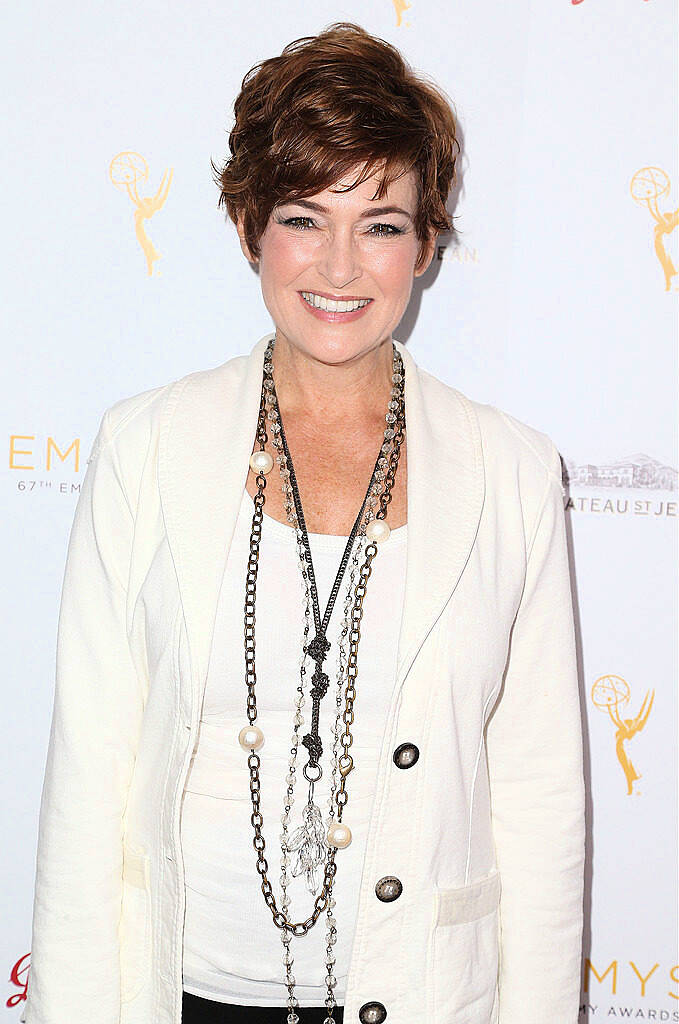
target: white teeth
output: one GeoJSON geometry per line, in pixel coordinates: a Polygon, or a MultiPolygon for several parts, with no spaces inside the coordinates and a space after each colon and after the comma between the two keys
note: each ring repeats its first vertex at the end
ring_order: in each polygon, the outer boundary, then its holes
{"type": "Polygon", "coordinates": [[[318,308],[328,311],[335,311],[344,312],[353,311],[363,307],[370,301],[369,299],[353,300],[332,300],[316,294],[307,292],[302,292],[304,299],[310,304],[318,308]]]}

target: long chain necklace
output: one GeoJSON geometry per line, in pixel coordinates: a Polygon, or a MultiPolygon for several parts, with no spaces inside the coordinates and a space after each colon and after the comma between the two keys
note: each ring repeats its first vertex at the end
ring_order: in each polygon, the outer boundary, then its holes
{"type": "Polygon", "coordinates": [[[257,866],[265,901],[281,934],[288,995],[288,1024],[299,1022],[292,970],[291,935],[306,935],[324,909],[328,909],[326,940],[326,1024],[333,1024],[334,992],[337,980],[333,973],[337,934],[332,887],[337,868],[335,852],[351,844],[351,830],[342,821],[342,811],[348,800],[346,777],[353,768],[351,724],[354,720],[353,705],[356,697],[357,655],[366,586],[378,545],[387,540],[391,531],[385,520],[393,488],[405,426],[404,369],[400,355],[392,343],[393,362],[392,385],[383,440],[364,500],[348,539],[324,615],[321,620],[312,559],[300,495],[284,431],[273,376],[274,339],[270,340],[265,353],[257,438],[260,447],[251,455],[250,466],[257,475],[245,593],[244,645],[245,649],[248,725],[239,732],[240,747],[249,752],[250,790],[257,866]],[[279,911],[268,877],[260,805],[259,751],[265,738],[256,722],[255,619],[256,586],[267,473],[273,468],[273,458],[265,449],[267,415],[271,424],[272,444],[276,447],[287,516],[294,528],[305,595],[305,627],[297,702],[281,837],[281,884],[283,895],[279,911]],[[330,647],[325,632],[354,544],[354,551],[339,641],[338,691],[333,753],[333,775],[327,828],[323,825],[321,813],[314,800],[314,785],[322,777],[321,759],[323,748],[319,734],[320,702],[328,689],[329,678],[321,669],[330,647]],[[302,741],[310,756],[302,771],[309,785],[302,823],[290,839],[287,828],[296,778],[296,763],[302,714],[307,656],[316,662],[313,676],[311,728],[302,741]],[[288,916],[287,870],[292,850],[298,853],[293,875],[305,873],[308,890],[315,895],[318,887],[317,870],[325,856],[322,892],[315,897],[313,914],[301,922],[293,923],[288,916]],[[365,560],[359,571],[359,581],[354,589],[356,569],[365,538],[365,560]],[[315,633],[310,643],[310,606],[313,610],[315,633]],[[344,638],[349,635],[349,658],[344,664],[344,638]],[[343,716],[341,689],[346,674],[347,681],[343,716]],[[375,518],[372,511],[384,481],[375,518]],[[340,718],[345,722],[344,735],[340,735],[340,718]],[[352,588],[355,600],[350,611],[352,588]],[[340,756],[338,742],[345,750],[340,756]],[[337,786],[337,771],[342,778],[337,786]]]}

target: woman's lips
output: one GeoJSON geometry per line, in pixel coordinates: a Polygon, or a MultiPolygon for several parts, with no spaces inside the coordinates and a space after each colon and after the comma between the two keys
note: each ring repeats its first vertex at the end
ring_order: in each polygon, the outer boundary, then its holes
{"type": "Polygon", "coordinates": [[[357,319],[365,313],[371,306],[372,299],[363,306],[355,310],[347,312],[331,311],[318,308],[307,302],[301,292],[298,293],[300,300],[308,312],[317,318],[326,322],[348,322],[357,319]]]}

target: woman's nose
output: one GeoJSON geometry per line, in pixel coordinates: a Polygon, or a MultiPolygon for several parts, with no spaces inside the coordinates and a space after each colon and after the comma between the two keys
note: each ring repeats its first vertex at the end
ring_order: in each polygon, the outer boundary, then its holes
{"type": "Polygon", "coordinates": [[[339,290],[347,285],[361,274],[361,266],[359,249],[351,232],[337,232],[328,239],[320,259],[320,268],[329,282],[339,290]]]}

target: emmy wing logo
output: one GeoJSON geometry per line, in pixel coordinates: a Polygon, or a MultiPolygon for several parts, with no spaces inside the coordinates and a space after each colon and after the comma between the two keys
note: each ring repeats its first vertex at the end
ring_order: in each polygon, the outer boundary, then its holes
{"type": "Polygon", "coordinates": [[[396,15],[397,20],[396,23],[397,27],[405,26],[406,27],[410,27],[410,23],[402,20],[405,11],[411,9],[412,5],[406,2],[408,0],[392,0],[396,15]]]}
{"type": "Polygon", "coordinates": [[[627,796],[633,793],[633,782],[641,778],[627,754],[624,745],[643,729],[648,719],[654,698],[654,691],[647,693],[636,716],[632,718],[622,718],[621,709],[630,703],[630,686],[623,678],[615,675],[605,675],[598,678],[593,684],[591,694],[592,701],[599,710],[608,715],[615,728],[615,751],[627,782],[627,796]]]}
{"type": "Polygon", "coordinates": [[[143,196],[139,194],[139,186],[148,180],[149,172],[147,162],[139,153],[125,150],[114,157],[110,164],[109,173],[112,183],[118,188],[125,191],[134,206],[134,220],[135,234],[145,256],[148,276],[152,275],[154,262],[162,256],[155,248],[146,233],[145,222],[165,205],[174,169],[165,172],[155,195],[143,196]]]}
{"type": "Polygon", "coordinates": [[[641,205],[646,207],[653,221],[653,248],[662,268],[665,284],[665,291],[670,291],[672,278],[677,276],[677,270],[665,246],[665,238],[673,233],[679,222],[679,207],[673,211],[662,212],[659,207],[659,200],[670,193],[670,181],[668,175],[659,167],[644,167],[635,173],[630,182],[630,191],[634,200],[641,205]]]}

